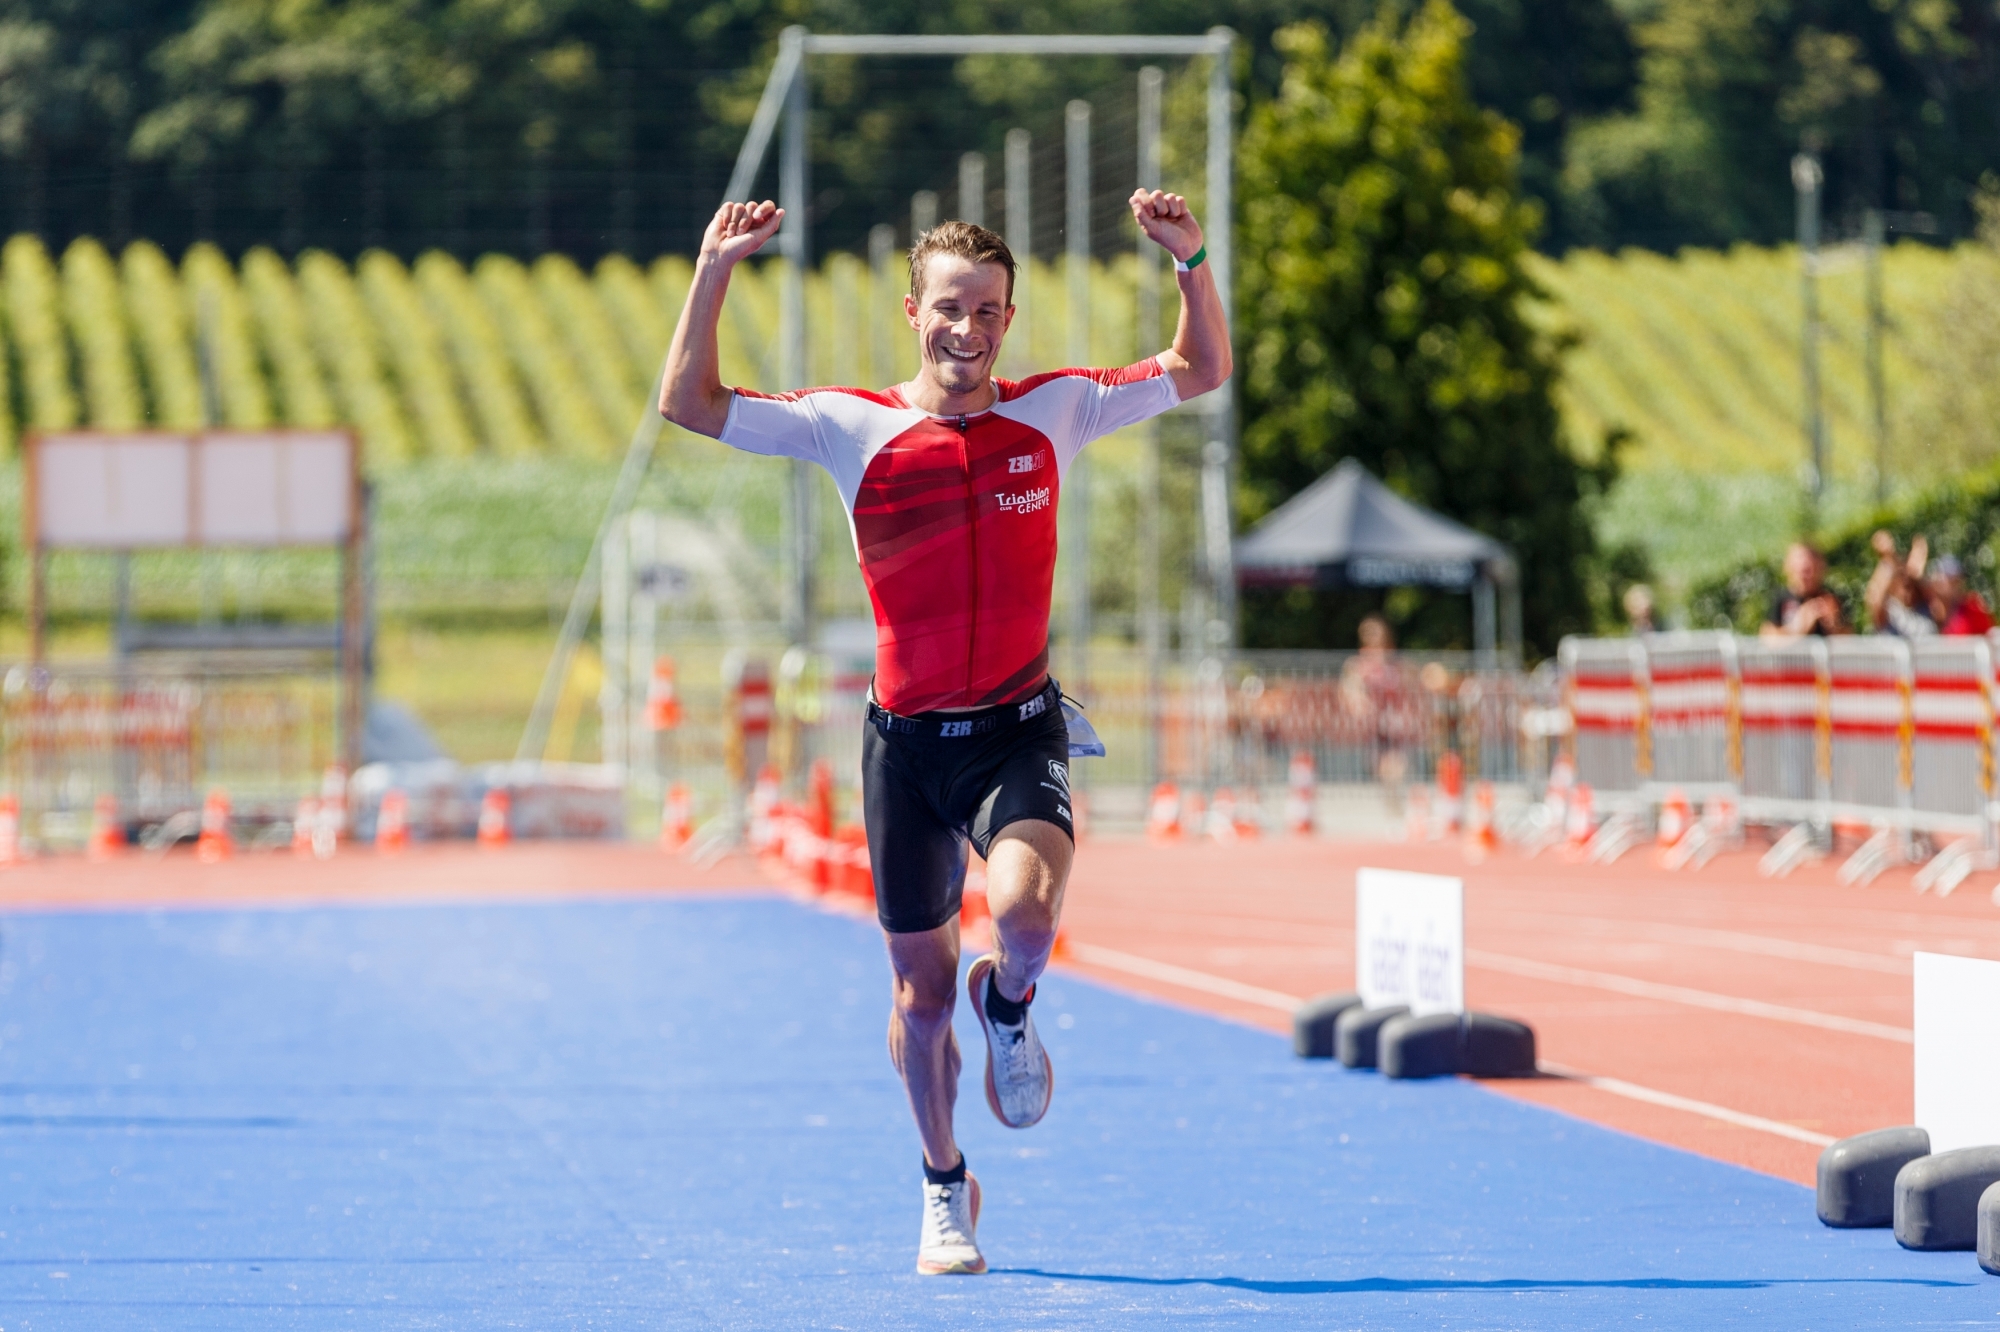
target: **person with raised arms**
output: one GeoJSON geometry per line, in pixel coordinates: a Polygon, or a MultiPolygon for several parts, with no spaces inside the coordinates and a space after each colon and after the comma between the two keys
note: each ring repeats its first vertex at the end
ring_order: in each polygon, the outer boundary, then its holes
{"type": "Polygon", "coordinates": [[[849,513],[852,536],[877,623],[877,655],[863,740],[864,817],[878,905],[894,978],[889,1053],[906,1088],[923,1151],[924,1199],[917,1269],[926,1274],[985,1272],[976,1237],[981,1192],[956,1143],[953,1117],[961,1059],[952,1029],[960,951],[959,916],[969,842],[986,860],[994,946],[970,966],[966,990],[987,1038],[986,1099],[997,1119],[1014,1129],[1035,1125],[1050,1107],[1054,1073],[1030,1014],[1036,983],[1051,956],[1074,849],[1068,725],[1048,665],[1048,634],[1062,477],[1086,443],[1223,385],[1233,369],[1227,322],[1197,222],[1179,195],[1141,189],[1129,201],[1137,226],[1175,257],[1182,306],[1172,347],[1122,369],[1062,369],[1012,382],[993,375],[1014,312],[1015,261],[1000,235],[953,220],[914,238],[904,310],[917,339],[921,365],[911,381],[884,389],[815,388],[770,395],[722,384],[716,334],[732,269],[777,234],[784,212],[770,203],[724,203],[708,225],[665,367],[659,410],[670,421],[745,451],[812,460],[831,474],[849,513]]]}

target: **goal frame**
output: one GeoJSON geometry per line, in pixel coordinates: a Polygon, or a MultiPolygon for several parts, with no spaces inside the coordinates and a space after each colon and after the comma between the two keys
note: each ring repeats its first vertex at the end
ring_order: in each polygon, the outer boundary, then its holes
{"type": "MultiPolygon", "coordinates": [[[[778,240],[785,265],[780,293],[779,372],[786,388],[808,387],[804,276],[811,257],[807,141],[809,59],[815,55],[905,58],[978,55],[1181,57],[1208,59],[1205,246],[1226,316],[1233,324],[1233,87],[1230,63],[1237,35],[1224,26],[1200,35],[942,35],[822,34],[795,24],[781,31],[778,51],[724,194],[725,201],[747,201],[775,132],[781,131],[778,201],[785,213],[778,240]]],[[[1200,401],[1210,436],[1202,453],[1203,552],[1213,610],[1206,649],[1227,658],[1238,642],[1232,506],[1237,445],[1236,382],[1231,379],[1200,401]]],[[[788,562],[798,586],[789,589],[794,633],[801,643],[812,641],[810,524],[794,522],[788,562]]],[[[809,513],[812,479],[803,466],[794,468],[793,512],[809,513]]]]}

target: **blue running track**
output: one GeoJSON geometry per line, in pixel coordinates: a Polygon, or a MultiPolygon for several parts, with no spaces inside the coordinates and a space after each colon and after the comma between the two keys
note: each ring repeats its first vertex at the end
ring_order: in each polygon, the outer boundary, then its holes
{"type": "Polygon", "coordinates": [[[1885,1233],[1823,1230],[1805,1189],[1598,1128],[1452,1080],[1410,1086],[1294,1059],[1277,1037],[1056,975],[1045,982],[1036,1008],[1059,1074],[1052,1114],[1026,1134],[996,1126],[978,1088],[979,1035],[961,1008],[963,1144],[985,1188],[986,1278],[920,1278],[912,1272],[920,1202],[917,1144],[883,1048],[886,966],[874,927],[771,897],[712,897],[485,907],[27,915],[0,919],[0,1329],[989,1328],[1912,1328],[1996,1322],[2000,1289],[1966,1254],[1907,1254],[1885,1233]]]}

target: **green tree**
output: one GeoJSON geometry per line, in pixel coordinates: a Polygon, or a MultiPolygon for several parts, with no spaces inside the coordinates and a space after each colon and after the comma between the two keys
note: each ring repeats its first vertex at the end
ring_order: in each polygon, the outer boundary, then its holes
{"type": "Polygon", "coordinates": [[[1991,5],[1948,0],[1655,0],[1632,29],[1641,56],[1634,109],[1579,123],[1568,140],[1561,194],[1574,236],[1588,242],[1671,246],[1785,239],[1794,226],[1788,160],[1803,145],[1824,155],[1830,216],[1836,223],[1862,206],[1929,210],[1949,234],[1968,234],[1977,223],[1965,205],[2000,142],[2000,102],[1994,96],[2000,43],[1991,5]]]}
{"type": "MultiPolygon", "coordinates": [[[[1541,649],[1590,622],[1587,567],[1595,552],[1584,501],[1607,480],[1610,468],[1584,466],[1563,446],[1554,400],[1561,346],[1530,323],[1522,307],[1540,294],[1520,263],[1539,227],[1540,209],[1518,196],[1516,128],[1473,102],[1462,65],[1468,24],[1445,0],[1431,0],[1405,23],[1387,9],[1336,53],[1318,25],[1291,26],[1277,35],[1287,65],[1279,94],[1252,114],[1243,136],[1240,301],[1244,404],[1242,516],[1252,521],[1348,456],[1355,457],[1400,493],[1508,543],[1521,563],[1526,637],[1541,649]]],[[[1331,647],[1346,618],[1296,596],[1245,602],[1250,638],[1331,647]]],[[[1391,602],[1409,629],[1430,642],[1465,642],[1467,617],[1462,598],[1404,596],[1391,602]]]]}

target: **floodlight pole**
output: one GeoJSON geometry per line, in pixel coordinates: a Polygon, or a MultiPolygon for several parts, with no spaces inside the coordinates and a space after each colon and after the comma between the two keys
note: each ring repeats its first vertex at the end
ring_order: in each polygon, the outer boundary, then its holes
{"type": "Polygon", "coordinates": [[[1825,431],[1821,400],[1819,347],[1820,327],[1817,286],[1820,221],[1820,190],[1824,175],[1817,156],[1803,152],[1792,158],[1791,173],[1797,197],[1796,220],[1801,261],[1803,309],[1802,354],[1805,430],[1809,452],[1808,489],[1812,525],[1817,526],[1824,491],[1826,463],[1825,431]]]}
{"type": "MultiPolygon", "coordinates": [[[[1065,118],[1066,200],[1065,273],[1068,312],[1067,363],[1079,367],[1090,364],[1091,152],[1091,105],[1080,99],[1068,102],[1065,118]]],[[[1091,630],[1090,585],[1089,471],[1085,456],[1074,458],[1064,479],[1061,512],[1067,530],[1062,540],[1067,568],[1067,661],[1070,689],[1083,698],[1088,683],[1088,643],[1091,630]]]]}
{"type": "Polygon", "coordinates": [[[1008,345],[1014,348],[1007,359],[1014,368],[1028,367],[1032,348],[1032,285],[1031,138],[1028,130],[1017,128],[1009,131],[1005,139],[1005,239],[1017,265],[1014,299],[1016,311],[1008,345]]]}
{"type": "MultiPolygon", "coordinates": [[[[782,316],[781,375],[783,389],[805,388],[808,377],[804,282],[810,261],[809,226],[808,81],[800,58],[786,94],[781,147],[779,194],[785,216],[779,237],[785,264],[781,293],[782,316]]],[[[817,482],[812,463],[798,459],[791,460],[789,580],[785,625],[789,642],[809,648],[814,636],[814,568],[817,549],[817,482]]],[[[803,29],[787,28],[781,40],[796,45],[803,41],[803,29]]]]}
{"type": "MultiPolygon", "coordinates": [[[[1210,439],[1204,450],[1203,493],[1207,564],[1212,587],[1212,619],[1208,627],[1211,651],[1226,659],[1235,651],[1237,632],[1237,593],[1231,540],[1233,531],[1232,499],[1236,440],[1234,375],[1210,395],[1210,439]]],[[[1233,86],[1230,59],[1235,34],[1219,26],[1210,30],[1211,66],[1208,94],[1207,211],[1204,240],[1226,320],[1233,326],[1233,86]]]]}
{"type": "Polygon", "coordinates": [[[1864,235],[1867,314],[1865,356],[1875,451],[1875,496],[1878,507],[1886,506],[1889,498],[1888,428],[1883,358],[1885,319],[1882,280],[1882,255],[1885,239],[1885,216],[1879,208],[1869,208],[1864,216],[1864,235]]]}
{"type": "Polygon", "coordinates": [[[959,167],[959,200],[958,215],[961,220],[977,226],[985,226],[986,178],[986,158],[980,152],[968,152],[961,155],[959,167]]]}
{"type": "MultiPolygon", "coordinates": [[[[1161,779],[1158,728],[1162,641],[1159,598],[1160,526],[1160,432],[1157,418],[1144,423],[1141,457],[1139,537],[1140,543],[1136,595],[1146,683],[1142,769],[1148,789],[1161,779]]],[[[1138,187],[1147,191],[1160,188],[1160,125],[1164,73],[1157,66],[1142,67],[1138,76],[1138,187]]],[[[1136,240],[1136,358],[1156,348],[1159,329],[1159,247],[1141,232],[1136,240]]]]}
{"type": "Polygon", "coordinates": [[[896,242],[894,226],[884,223],[872,227],[868,235],[871,303],[865,321],[870,331],[870,384],[882,384],[894,373],[891,368],[895,359],[890,345],[889,322],[882,316],[881,305],[899,286],[892,278],[896,242]]]}

